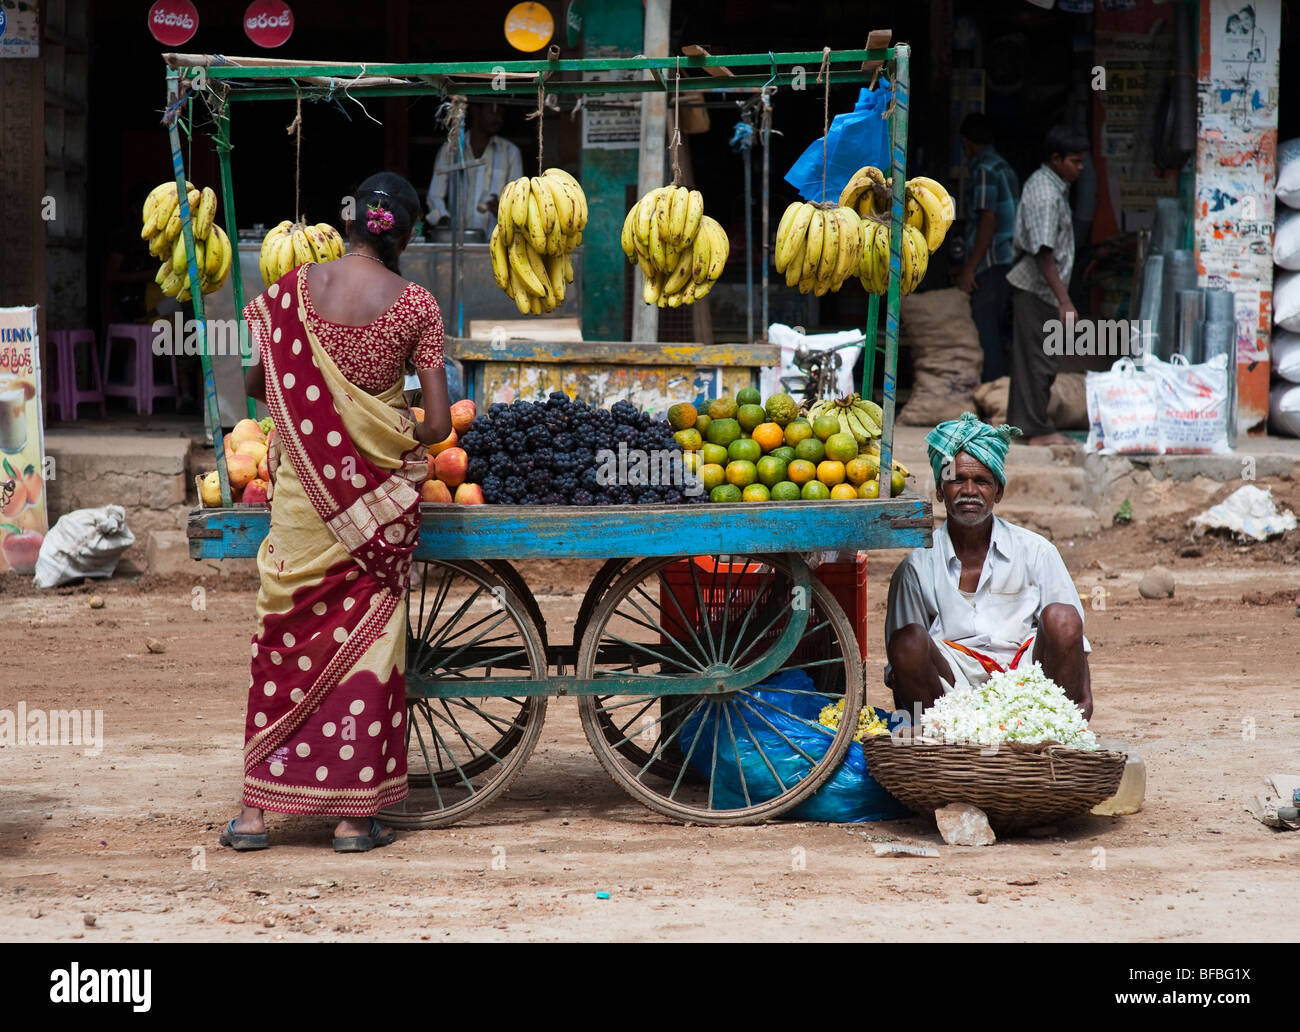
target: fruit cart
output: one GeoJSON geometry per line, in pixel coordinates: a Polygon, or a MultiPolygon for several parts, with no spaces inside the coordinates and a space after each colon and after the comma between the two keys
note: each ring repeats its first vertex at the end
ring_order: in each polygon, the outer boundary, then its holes
{"type": "MultiPolygon", "coordinates": [[[[892,498],[887,475],[877,499],[716,505],[623,505],[586,507],[424,506],[408,608],[407,693],[410,798],[384,817],[398,826],[422,828],[450,825],[484,807],[508,788],[538,742],[549,696],[576,696],[587,738],[602,765],[635,799],[676,820],[713,825],[752,823],[784,813],[812,795],[838,768],[852,741],[855,721],[845,720],[816,744],[789,730],[788,709],[814,729],[819,708],[842,699],[849,714],[864,702],[864,587],[838,583],[816,560],[820,555],[929,545],[930,503],[910,492],[892,498]],[[585,594],[570,633],[560,633],[513,563],[549,559],[604,559],[585,594]],[[790,754],[801,757],[803,767],[791,774],[790,754]]],[[[474,94],[501,88],[493,78],[504,66],[507,90],[526,95],[546,79],[550,92],[597,93],[661,90],[674,70],[728,67],[742,74],[691,78],[691,89],[766,87],[824,63],[828,83],[867,83],[873,62],[889,62],[896,99],[893,120],[893,222],[884,355],[884,414],[879,467],[890,470],[893,440],[908,82],[907,46],[874,50],[688,57],[532,61],[360,66],[262,61],[236,66],[221,58],[168,54],[172,146],[186,249],[197,282],[176,115],[195,79],[214,92],[225,218],[232,240],[236,235],[229,147],[229,103],[331,92],[347,81],[353,98],[416,92],[474,94]],[[588,74],[647,70],[650,81],[591,81],[588,74]]],[[[223,506],[193,510],[187,527],[194,559],[254,557],[270,526],[266,507],[231,506],[211,369],[205,357],[207,402],[222,484],[223,506]]],[[[876,340],[877,298],[872,296],[866,339],[876,340]]],[[[234,288],[237,311],[245,298],[236,263],[234,288]]],[[[195,295],[196,320],[203,324],[202,296],[195,295]]]]}

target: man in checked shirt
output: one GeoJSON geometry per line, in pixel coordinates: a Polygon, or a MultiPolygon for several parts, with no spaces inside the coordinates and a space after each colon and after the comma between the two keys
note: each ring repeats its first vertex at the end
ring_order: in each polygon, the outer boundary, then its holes
{"type": "Polygon", "coordinates": [[[1050,322],[1058,320],[1064,333],[1068,335],[1078,314],[1067,291],[1074,260],[1074,236],[1068,189],[1083,171],[1089,147],[1085,132],[1060,124],[1049,131],[1044,144],[1044,164],[1027,179],[1022,190],[1013,239],[1015,259],[1007,279],[1012,288],[1013,331],[1010,392],[1007,417],[1010,423],[1021,427],[1029,444],[1045,445],[1069,443],[1057,432],[1047,416],[1049,393],[1057,371],[1058,358],[1044,348],[1050,322]]]}

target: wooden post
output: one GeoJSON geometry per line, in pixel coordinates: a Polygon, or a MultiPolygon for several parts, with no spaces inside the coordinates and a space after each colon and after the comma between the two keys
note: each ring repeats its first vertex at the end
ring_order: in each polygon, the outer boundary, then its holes
{"type": "MultiPolygon", "coordinates": [[[[641,94],[641,123],[637,198],[664,183],[664,148],[667,128],[667,94],[656,91],[641,94]]],[[[667,56],[669,52],[669,20],[671,0],[646,0],[642,53],[648,56],[667,56]]],[[[657,343],[659,308],[642,303],[640,297],[634,294],[632,301],[632,323],[631,340],[657,343]]],[[[639,273],[633,271],[633,284],[639,283],[639,273]]]]}

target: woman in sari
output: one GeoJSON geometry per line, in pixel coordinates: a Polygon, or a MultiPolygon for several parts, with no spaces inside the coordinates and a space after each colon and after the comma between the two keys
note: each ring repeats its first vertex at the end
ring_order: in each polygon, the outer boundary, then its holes
{"type": "Polygon", "coordinates": [[[357,218],[347,224],[348,253],[330,264],[305,263],[285,275],[245,307],[244,315],[261,358],[245,378],[250,396],[266,401],[274,422],[278,456],[269,533],[259,549],[258,632],[252,639],[242,812],[223,829],[221,843],[240,850],[268,847],[263,811],[339,816],[333,843],[337,851],[363,851],[391,843],[396,836],[374,814],[406,797],[405,701],[406,587],[419,527],[419,491],[427,473],[425,445],[445,439],[452,428],[442,356],[442,319],[432,294],[399,275],[398,260],[421,213],[418,195],[405,178],[382,172],[362,182],[356,197],[357,218]],[[425,397],[425,417],[417,424],[403,400],[404,372],[409,362],[417,371],[425,397]]]}

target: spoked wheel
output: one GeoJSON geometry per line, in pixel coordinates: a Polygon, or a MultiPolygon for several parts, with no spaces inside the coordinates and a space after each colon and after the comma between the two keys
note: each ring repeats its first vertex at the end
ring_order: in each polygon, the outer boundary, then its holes
{"type": "Polygon", "coordinates": [[[545,680],[547,669],[544,641],[523,598],[489,565],[472,562],[417,563],[418,582],[408,598],[407,701],[407,742],[409,797],[381,815],[398,827],[429,828],[450,825],[490,802],[507,789],[527,759],[541,733],[546,707],[546,697],[491,693],[494,681],[545,680]],[[448,696],[447,687],[454,686],[458,695],[448,696]]]}
{"type": "Polygon", "coordinates": [[[852,624],[826,587],[811,577],[801,559],[792,556],[730,557],[726,560],[653,558],[637,563],[614,582],[598,604],[580,644],[577,677],[611,680],[612,693],[579,699],[585,734],[602,765],[636,800],[674,819],[714,825],[752,823],[776,816],[813,794],[838,766],[851,741],[857,722],[845,719],[833,737],[817,730],[817,711],[844,698],[847,713],[858,713],[863,699],[862,666],[852,624]]]}

